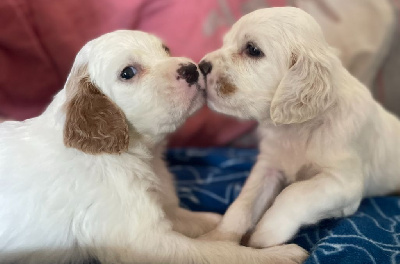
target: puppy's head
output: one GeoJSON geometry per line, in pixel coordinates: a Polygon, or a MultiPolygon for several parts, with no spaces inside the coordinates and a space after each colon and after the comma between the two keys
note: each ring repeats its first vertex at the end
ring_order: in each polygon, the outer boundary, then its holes
{"type": "Polygon", "coordinates": [[[133,135],[157,139],[168,133],[172,132],[185,121],[187,117],[201,107],[204,101],[203,92],[200,91],[199,72],[196,66],[188,59],[170,57],[168,48],[156,37],[142,32],[134,31],[117,31],[102,36],[86,44],[78,54],[65,86],[67,99],[65,104],[66,116],[66,121],[64,129],[64,142],[66,146],[75,148],[91,154],[110,153],[120,153],[128,149],[129,142],[133,135]]]}
{"type": "Polygon", "coordinates": [[[271,8],[258,10],[243,17],[235,24],[225,37],[222,48],[205,56],[199,65],[201,70],[207,81],[207,100],[209,107],[216,111],[241,118],[247,118],[282,124],[299,123],[312,119],[332,105],[334,101],[334,96],[332,90],[332,77],[334,66],[339,62],[327,44],[319,26],[313,18],[303,11],[296,8],[286,7],[284,8],[271,8]]]}

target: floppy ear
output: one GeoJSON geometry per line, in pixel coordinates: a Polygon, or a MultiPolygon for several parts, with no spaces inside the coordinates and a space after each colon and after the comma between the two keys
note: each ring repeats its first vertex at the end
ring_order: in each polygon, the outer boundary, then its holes
{"type": "Polygon", "coordinates": [[[129,141],[128,127],[125,116],[121,109],[96,87],[91,81],[86,66],[80,68],[72,71],[66,85],[67,102],[66,103],[66,119],[64,129],[64,144],[68,147],[75,148],[90,154],[100,154],[104,153],[117,154],[127,150],[129,141]]]}
{"type": "Polygon", "coordinates": [[[272,121],[276,124],[278,123],[282,124],[301,123],[316,117],[320,113],[327,109],[333,103],[332,84],[332,59],[329,48],[325,50],[315,51],[313,53],[304,51],[300,52],[293,52],[290,61],[290,68],[280,83],[273,97],[271,104],[270,113],[272,121]]]}

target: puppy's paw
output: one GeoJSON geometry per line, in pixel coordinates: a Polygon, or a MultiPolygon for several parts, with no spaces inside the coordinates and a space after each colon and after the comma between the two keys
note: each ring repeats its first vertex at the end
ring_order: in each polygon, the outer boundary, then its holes
{"type": "Polygon", "coordinates": [[[198,212],[197,211],[196,216],[198,223],[198,225],[202,227],[201,233],[198,236],[203,235],[213,230],[217,227],[220,222],[222,218],[222,216],[218,214],[214,213],[208,213],[198,212]]]}
{"type": "Polygon", "coordinates": [[[193,238],[198,237],[216,228],[220,221],[222,217],[221,215],[215,213],[205,212],[193,212],[183,209],[179,208],[175,213],[173,218],[171,219],[173,223],[173,229],[176,231],[193,238]]]}
{"type": "Polygon", "coordinates": [[[222,218],[222,215],[216,213],[206,212],[200,212],[196,213],[198,217],[202,219],[206,222],[207,222],[207,226],[209,227],[209,230],[206,231],[208,232],[214,229],[220,222],[222,218]]]}
{"type": "Polygon", "coordinates": [[[218,229],[215,229],[199,237],[199,239],[203,240],[214,241],[226,241],[233,242],[238,244],[242,236],[233,232],[223,232],[218,229]]]}
{"type": "Polygon", "coordinates": [[[251,236],[248,242],[248,246],[255,248],[265,248],[280,245],[288,241],[291,237],[291,235],[288,235],[284,232],[279,232],[279,230],[271,231],[273,230],[256,230],[251,236]]]}
{"type": "Polygon", "coordinates": [[[265,248],[279,245],[285,242],[286,242],[279,237],[279,235],[274,234],[270,232],[260,231],[255,231],[251,236],[248,242],[248,246],[255,248],[265,248]]]}
{"type": "Polygon", "coordinates": [[[288,220],[288,221],[283,220],[281,221],[268,221],[259,224],[251,235],[250,240],[249,238],[248,244],[250,247],[259,248],[263,248],[275,246],[280,245],[285,243],[289,240],[294,236],[298,229],[295,221],[288,220]]]}
{"type": "Polygon", "coordinates": [[[308,257],[309,256],[308,252],[299,246],[295,244],[286,244],[284,245],[271,247],[264,250],[270,254],[274,254],[278,258],[282,258],[282,262],[272,262],[278,264],[282,263],[289,264],[300,264],[304,262],[308,257]]]}

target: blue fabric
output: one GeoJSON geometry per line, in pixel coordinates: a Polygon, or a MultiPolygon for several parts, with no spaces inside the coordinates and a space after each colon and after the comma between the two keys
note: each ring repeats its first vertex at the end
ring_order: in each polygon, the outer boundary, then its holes
{"type": "MultiPolygon", "coordinates": [[[[389,263],[400,264],[400,197],[378,197],[364,200],[359,209],[352,217],[323,221],[316,226],[309,227],[301,230],[293,242],[298,244],[310,252],[310,256],[305,264],[339,264],[343,263],[356,264],[364,264],[369,263],[384,264],[389,263]]],[[[246,178],[256,158],[257,151],[245,149],[175,149],[169,151],[167,155],[171,170],[177,177],[177,190],[183,207],[198,211],[211,211],[223,213],[232,201],[237,197],[246,178]]]]}

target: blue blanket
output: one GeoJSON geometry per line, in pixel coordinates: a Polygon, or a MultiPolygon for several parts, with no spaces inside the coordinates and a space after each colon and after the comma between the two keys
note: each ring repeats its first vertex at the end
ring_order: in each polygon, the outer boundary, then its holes
{"type": "MultiPolygon", "coordinates": [[[[293,242],[298,244],[310,252],[310,258],[304,263],[339,264],[343,263],[356,264],[364,264],[368,263],[385,264],[389,263],[400,264],[400,197],[378,197],[364,200],[359,209],[352,217],[323,221],[316,226],[305,228],[294,238],[293,242]]],[[[177,149],[168,151],[167,157],[172,172],[176,175],[178,193],[183,207],[198,211],[211,211],[224,213],[231,202],[237,197],[246,178],[255,161],[257,150],[239,149],[177,149]]]]}

